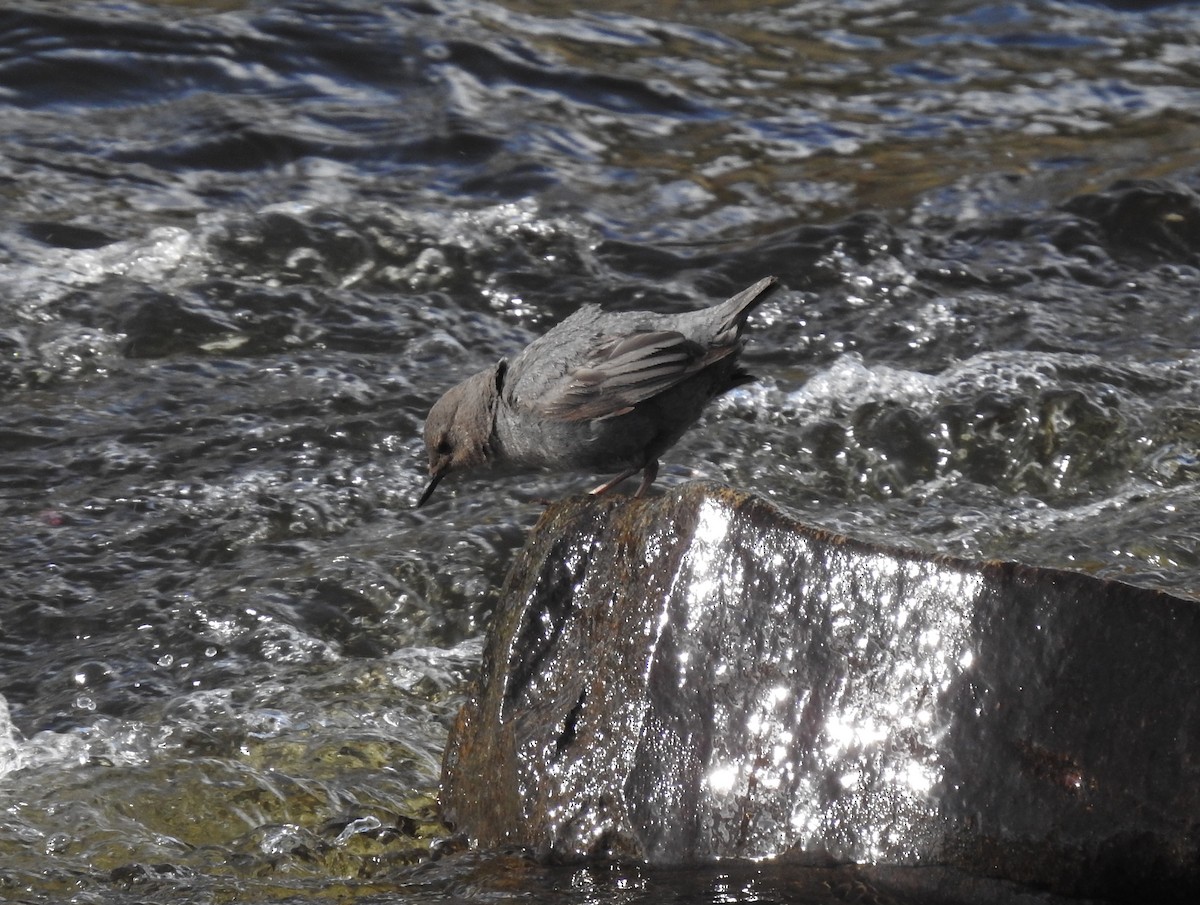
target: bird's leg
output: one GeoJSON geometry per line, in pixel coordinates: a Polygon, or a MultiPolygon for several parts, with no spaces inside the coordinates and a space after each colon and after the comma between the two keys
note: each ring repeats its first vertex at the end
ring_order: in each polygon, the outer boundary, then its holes
{"type": "Polygon", "coordinates": [[[622,472],[610,480],[589,491],[590,495],[598,496],[607,492],[638,471],[639,467],[633,467],[622,472]]]}
{"type": "MultiPolygon", "coordinates": [[[[634,499],[643,497],[656,478],[658,469],[658,461],[655,459],[642,466],[643,476],[638,488],[634,495],[634,499]]],[[[603,484],[588,492],[592,495],[598,496],[607,492],[639,471],[639,467],[633,467],[622,472],[603,484]]]]}
{"type": "Polygon", "coordinates": [[[656,479],[658,468],[658,463],[657,459],[651,459],[644,467],[642,479],[637,490],[634,495],[634,498],[640,498],[644,496],[646,492],[656,479]]]}

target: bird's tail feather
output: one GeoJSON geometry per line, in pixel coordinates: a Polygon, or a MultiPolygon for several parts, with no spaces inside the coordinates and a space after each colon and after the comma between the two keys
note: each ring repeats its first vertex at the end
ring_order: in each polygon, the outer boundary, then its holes
{"type": "Polygon", "coordinates": [[[777,278],[769,275],[736,294],[718,306],[723,316],[722,332],[732,329],[738,333],[746,319],[756,306],[762,302],[777,284],[777,278]]]}

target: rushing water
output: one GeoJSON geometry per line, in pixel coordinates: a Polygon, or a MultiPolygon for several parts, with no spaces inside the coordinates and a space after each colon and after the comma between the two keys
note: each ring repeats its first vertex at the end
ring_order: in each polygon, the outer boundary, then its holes
{"type": "Polygon", "coordinates": [[[424,478],[419,428],[430,402],[453,381],[513,351],[583,301],[674,311],[727,294],[770,272],[785,285],[753,318],[747,360],[762,380],[725,398],[665,461],[664,485],[703,475],[757,490],[817,525],[913,548],[1065,566],[1196,595],[1200,576],[1200,5],[1048,2],[606,3],[583,13],[550,1],[12,3],[0,13],[0,696],[0,894],[16,901],[276,901],[356,895],[376,901],[822,901],[854,878],[789,893],[763,873],[663,876],[627,868],[553,871],[513,857],[427,859],[439,829],[433,799],[443,738],[479,656],[479,641],[504,572],[544,499],[584,487],[592,475],[446,481],[430,507],[410,509],[424,478]]]}

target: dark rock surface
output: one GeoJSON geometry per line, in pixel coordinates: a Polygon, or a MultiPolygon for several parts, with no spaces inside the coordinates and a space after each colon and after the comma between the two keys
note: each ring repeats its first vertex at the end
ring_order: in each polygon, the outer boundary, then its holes
{"type": "Polygon", "coordinates": [[[551,858],[631,857],[662,866],[776,856],[802,863],[938,864],[1078,895],[1192,902],[1200,891],[1200,603],[1073,573],[996,563],[974,564],[877,548],[803,526],[759,498],[707,484],[690,484],[655,500],[573,498],[549,507],[514,566],[489,635],[478,694],[460,716],[447,748],[442,781],[445,816],[482,845],[524,844],[551,858]]]}

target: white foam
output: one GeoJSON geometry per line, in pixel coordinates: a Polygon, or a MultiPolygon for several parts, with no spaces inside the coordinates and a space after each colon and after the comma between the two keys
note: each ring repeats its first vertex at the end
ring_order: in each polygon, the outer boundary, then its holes
{"type": "Polygon", "coordinates": [[[938,390],[939,378],[917,371],[900,369],[885,365],[866,366],[856,352],[838,359],[827,369],[815,375],[797,391],[789,394],[790,407],[818,416],[830,416],[852,410],[866,403],[888,401],[902,403],[919,410],[933,405],[938,390]]]}
{"type": "Polygon", "coordinates": [[[97,249],[48,249],[40,246],[28,249],[26,259],[37,263],[16,264],[5,268],[0,277],[0,287],[11,298],[20,300],[17,306],[31,319],[36,319],[40,310],[81,287],[94,286],[111,277],[123,277],[139,282],[157,285],[186,274],[198,278],[203,256],[201,245],[191,231],[178,227],[160,227],[150,231],[145,237],[115,242],[97,249]]]}
{"type": "Polygon", "coordinates": [[[143,723],[102,717],[91,724],[64,732],[41,731],[26,740],[12,722],[6,699],[0,694],[0,779],[18,771],[35,770],[58,766],[81,766],[97,762],[115,765],[138,765],[146,763],[156,753],[170,746],[171,728],[162,726],[149,726],[143,723]]]}
{"type": "Polygon", "coordinates": [[[6,699],[0,694],[0,779],[20,770],[40,767],[52,763],[62,763],[78,759],[85,746],[80,738],[52,732],[37,733],[31,740],[25,740],[12,722],[6,699]]]}

